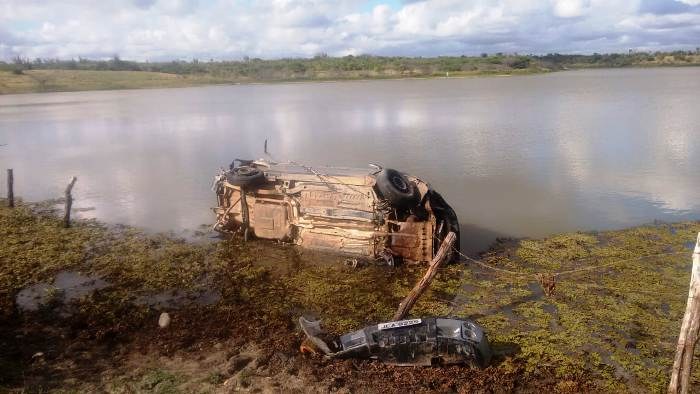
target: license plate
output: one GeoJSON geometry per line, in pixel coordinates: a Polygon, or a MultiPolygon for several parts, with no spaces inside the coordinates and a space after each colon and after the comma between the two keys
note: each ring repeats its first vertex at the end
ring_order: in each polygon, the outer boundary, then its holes
{"type": "Polygon", "coordinates": [[[408,319],[410,320],[405,320],[389,322],[378,324],[378,330],[384,330],[403,327],[415,325],[419,324],[423,321],[420,319],[408,319]]]}

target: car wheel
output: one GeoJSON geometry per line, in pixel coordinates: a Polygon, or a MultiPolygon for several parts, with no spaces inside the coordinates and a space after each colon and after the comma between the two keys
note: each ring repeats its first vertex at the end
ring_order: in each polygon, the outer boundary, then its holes
{"type": "Polygon", "coordinates": [[[265,181],[265,177],[263,172],[256,168],[244,166],[234,168],[227,176],[227,181],[231,184],[237,186],[249,186],[259,184],[265,181]]]}
{"type": "Polygon", "coordinates": [[[392,206],[399,208],[411,208],[416,206],[419,200],[419,196],[415,185],[407,179],[404,175],[397,171],[392,169],[384,169],[376,175],[376,186],[383,197],[390,202],[392,206]]]}

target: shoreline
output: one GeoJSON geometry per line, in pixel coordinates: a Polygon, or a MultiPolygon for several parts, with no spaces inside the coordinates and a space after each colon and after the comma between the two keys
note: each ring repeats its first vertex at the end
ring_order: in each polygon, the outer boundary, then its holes
{"type": "MultiPolygon", "coordinates": [[[[208,80],[204,77],[197,79],[186,75],[166,74],[160,85],[129,85],[137,82],[127,78],[121,81],[113,82],[116,86],[98,82],[96,86],[82,88],[78,87],[72,88],[51,87],[47,88],[21,88],[17,91],[8,90],[8,81],[3,81],[3,74],[10,75],[10,78],[19,78],[23,76],[29,76],[33,73],[40,72],[77,73],[89,73],[93,75],[101,73],[105,76],[129,76],[137,73],[142,76],[162,76],[162,73],[143,71],[82,71],[60,70],[31,70],[24,74],[18,76],[12,75],[8,72],[0,72],[0,96],[46,93],[62,93],[92,91],[110,91],[129,90],[186,88],[212,86],[302,84],[356,82],[421,80],[444,79],[460,79],[502,77],[511,77],[548,74],[557,72],[574,71],[592,69],[640,69],[700,67],[700,64],[660,64],[656,65],[635,65],[619,67],[599,66],[574,66],[559,70],[541,69],[512,70],[508,71],[466,72],[457,72],[450,76],[442,75],[390,76],[379,76],[336,78],[304,78],[257,80],[239,80],[223,81],[214,79],[208,80]]],[[[73,78],[73,83],[88,83],[91,81],[73,78]]],[[[67,81],[58,81],[57,83],[64,83],[67,81]]],[[[149,79],[148,83],[154,81],[149,79]]]]}
{"type": "MultiPolygon", "coordinates": [[[[542,71],[499,73],[487,72],[449,76],[437,75],[399,76],[395,77],[391,76],[334,78],[290,79],[252,80],[254,81],[236,80],[225,82],[208,82],[204,80],[192,80],[180,85],[135,86],[116,87],[108,86],[82,89],[78,88],[72,89],[42,90],[38,89],[15,92],[8,92],[3,89],[2,79],[0,79],[0,96],[52,93],[64,93],[98,91],[143,90],[150,89],[170,89],[217,86],[254,85],[312,84],[329,83],[356,82],[389,81],[423,80],[440,79],[458,79],[517,76],[547,74],[554,71],[546,70],[542,71]]],[[[95,71],[99,73],[127,74],[133,71],[95,71]]],[[[186,79],[189,77],[176,75],[176,78],[186,79]]],[[[43,71],[66,71],[64,70],[39,70],[43,71]]],[[[138,72],[142,73],[159,74],[152,72],[138,72]]]]}
{"type": "Polygon", "coordinates": [[[69,389],[104,392],[109,386],[138,391],[151,384],[167,384],[184,391],[204,387],[212,390],[253,387],[307,387],[319,392],[335,389],[370,392],[429,391],[437,387],[453,390],[486,391],[498,386],[512,390],[619,391],[658,391],[664,389],[686,300],[691,250],[687,246],[700,229],[700,222],[658,223],[619,230],[563,233],[540,239],[503,240],[480,257],[485,267],[461,263],[445,267],[412,312],[412,316],[453,316],[474,319],[485,328],[498,358],[485,371],[466,367],[404,369],[364,360],[329,360],[301,355],[297,349],[303,337],[293,321],[301,314],[317,315],[331,333],[340,334],[389,319],[399,302],[423,273],[424,267],[346,266],[343,258],[261,241],[222,240],[211,242],[191,242],[165,234],[148,234],[129,226],[112,226],[93,220],[77,220],[70,229],[61,228],[57,212],[48,204],[20,203],[12,210],[0,199],[0,317],[0,332],[4,338],[18,338],[0,343],[0,389],[69,389]],[[58,276],[71,273],[96,279],[101,287],[75,298],[59,284],[58,276]],[[532,276],[539,272],[561,272],[589,267],[594,269],[558,278],[550,296],[532,276]],[[19,291],[40,285],[40,307],[33,311],[21,310],[15,298],[19,291]],[[156,322],[163,311],[173,317],[172,327],[160,330],[156,322]],[[486,267],[528,273],[529,277],[512,277],[486,267]],[[597,269],[617,260],[634,259],[624,265],[597,269]],[[206,291],[216,294],[213,298],[199,297],[206,291]],[[164,301],[181,294],[173,304],[164,301]]]}

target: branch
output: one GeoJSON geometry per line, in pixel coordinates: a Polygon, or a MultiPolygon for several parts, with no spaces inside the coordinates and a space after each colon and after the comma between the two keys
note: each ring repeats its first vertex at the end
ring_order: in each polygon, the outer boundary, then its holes
{"type": "Polygon", "coordinates": [[[66,196],[70,195],[71,192],[73,187],[77,180],[77,176],[76,178],[75,176],[71,178],[70,182],[67,186],[65,193],[66,196]]]}

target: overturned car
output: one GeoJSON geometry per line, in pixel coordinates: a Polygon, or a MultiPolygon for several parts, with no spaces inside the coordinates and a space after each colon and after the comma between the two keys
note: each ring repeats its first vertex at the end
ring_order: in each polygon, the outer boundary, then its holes
{"type": "Polygon", "coordinates": [[[472,321],[432,317],[388,322],[374,325],[343,335],[338,338],[325,341],[321,338],[325,335],[320,326],[320,320],[312,321],[300,316],[299,323],[307,338],[302,347],[302,352],[311,352],[320,353],[330,358],[368,358],[377,359],[387,363],[402,366],[420,366],[462,364],[469,364],[481,367],[487,366],[492,358],[492,351],[483,329],[472,321]]]}
{"type": "Polygon", "coordinates": [[[456,214],[440,195],[422,180],[395,170],[376,166],[360,169],[329,167],[311,167],[291,162],[282,164],[264,160],[237,160],[215,177],[214,189],[217,197],[217,221],[214,227],[218,232],[242,234],[246,239],[251,236],[293,243],[305,248],[331,251],[368,258],[381,259],[392,265],[395,258],[408,262],[429,262],[447,233],[454,232],[458,235],[459,226],[456,214]]]}

